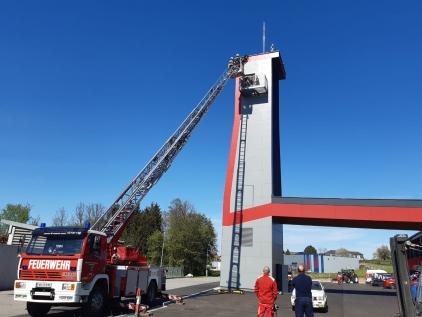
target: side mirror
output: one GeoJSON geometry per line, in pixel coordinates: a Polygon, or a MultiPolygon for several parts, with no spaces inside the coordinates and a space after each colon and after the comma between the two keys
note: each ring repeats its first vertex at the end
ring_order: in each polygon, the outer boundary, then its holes
{"type": "Polygon", "coordinates": [[[25,233],[24,235],[20,236],[19,241],[19,243],[17,251],[17,252],[20,257],[21,251],[25,243],[26,237],[25,233]]]}

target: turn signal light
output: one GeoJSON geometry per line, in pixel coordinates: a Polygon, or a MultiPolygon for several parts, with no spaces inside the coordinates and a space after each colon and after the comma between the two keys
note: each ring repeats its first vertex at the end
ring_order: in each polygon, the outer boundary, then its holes
{"type": "Polygon", "coordinates": [[[75,284],[64,283],[62,286],[62,290],[69,290],[73,291],[75,288],[75,284]]]}

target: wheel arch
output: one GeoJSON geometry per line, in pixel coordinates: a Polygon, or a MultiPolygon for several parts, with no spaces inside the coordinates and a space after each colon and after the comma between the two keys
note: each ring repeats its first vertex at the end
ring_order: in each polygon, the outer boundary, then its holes
{"type": "Polygon", "coordinates": [[[84,289],[89,289],[90,293],[96,285],[101,285],[99,286],[104,287],[105,293],[107,295],[109,291],[109,279],[108,275],[104,274],[100,274],[96,276],[95,276],[93,280],[85,285],[84,289]]]}

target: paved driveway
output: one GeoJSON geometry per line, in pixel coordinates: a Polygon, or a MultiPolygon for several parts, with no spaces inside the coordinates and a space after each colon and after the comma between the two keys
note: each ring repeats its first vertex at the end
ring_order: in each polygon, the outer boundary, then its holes
{"type": "MultiPolygon", "coordinates": [[[[324,283],[328,295],[329,313],[315,312],[315,316],[352,317],[389,317],[394,315],[398,312],[397,301],[395,290],[384,289],[364,284],[348,284],[324,283]]],[[[257,300],[254,292],[247,292],[242,295],[236,294],[219,294],[215,291],[211,291],[199,296],[188,298],[185,305],[170,304],[163,307],[164,300],[156,300],[155,306],[152,310],[155,317],[167,317],[182,316],[186,317],[227,316],[256,316],[257,300]]],[[[219,286],[218,278],[209,279],[195,278],[191,279],[169,280],[169,294],[180,295],[190,295],[219,286]]],[[[0,304],[2,311],[0,315],[14,317],[27,317],[24,304],[13,301],[12,292],[0,292],[0,304]]],[[[279,295],[277,303],[280,307],[278,316],[294,316],[291,306],[290,294],[279,295]]],[[[78,310],[74,308],[62,308],[58,307],[52,309],[48,315],[50,317],[78,317],[78,310]]],[[[103,317],[123,315],[134,316],[132,311],[112,310],[108,308],[103,317]]]]}

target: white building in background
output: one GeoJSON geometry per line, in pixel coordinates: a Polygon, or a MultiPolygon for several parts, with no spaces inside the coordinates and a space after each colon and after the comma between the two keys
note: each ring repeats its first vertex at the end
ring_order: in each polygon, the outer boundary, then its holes
{"type": "Polygon", "coordinates": [[[307,271],[317,273],[335,273],[339,272],[343,268],[348,268],[359,269],[359,259],[355,257],[343,257],[331,256],[315,254],[301,254],[299,255],[284,255],[284,264],[292,267],[293,268],[297,267],[300,264],[304,264],[307,271]]]}
{"type": "MultiPolygon", "coordinates": [[[[361,253],[356,251],[348,251],[349,253],[349,257],[359,258],[357,259],[361,260],[365,260],[364,257],[365,256],[361,253]]],[[[336,254],[336,250],[330,250],[326,252],[325,251],[324,255],[331,256],[335,256],[336,254]]]]}
{"type": "Polygon", "coordinates": [[[216,271],[220,271],[221,269],[221,262],[219,261],[216,261],[212,262],[212,263],[210,267],[210,270],[216,271]]]}

